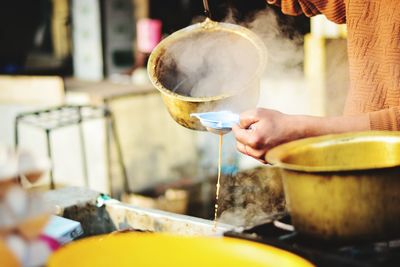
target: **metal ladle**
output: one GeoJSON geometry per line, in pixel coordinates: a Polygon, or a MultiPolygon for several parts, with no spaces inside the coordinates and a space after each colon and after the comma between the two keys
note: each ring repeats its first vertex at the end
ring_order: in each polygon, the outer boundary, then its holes
{"type": "MultiPolygon", "coordinates": [[[[207,130],[197,118],[189,115],[193,113],[204,112],[220,109],[218,107],[230,108],[235,107],[235,112],[241,112],[247,109],[254,108],[257,103],[259,95],[261,77],[264,71],[267,59],[267,50],[262,40],[255,33],[244,27],[229,23],[216,22],[208,18],[205,21],[191,25],[180,30],[163,39],[152,52],[149,58],[147,67],[150,80],[156,89],[160,91],[162,99],[171,117],[179,124],[187,128],[195,130],[207,130]],[[182,93],[190,89],[192,84],[185,81],[183,76],[181,81],[169,81],[169,76],[165,76],[168,72],[168,63],[171,49],[193,38],[204,38],[201,36],[215,36],[223,38],[231,38],[246,42],[250,49],[256,53],[257,61],[257,67],[247,81],[240,85],[241,90],[234,92],[225,92],[210,96],[192,96],[182,93]],[[244,97],[247,101],[243,102],[244,97]]],[[[207,0],[203,0],[205,3],[205,7],[209,17],[210,13],[207,0]]],[[[224,49],[224,47],[216,47],[216,49],[224,49]]]]}
{"type": "Polygon", "coordinates": [[[213,19],[211,17],[211,14],[208,3],[208,0],[203,0],[204,12],[204,13],[209,19],[213,19]]]}

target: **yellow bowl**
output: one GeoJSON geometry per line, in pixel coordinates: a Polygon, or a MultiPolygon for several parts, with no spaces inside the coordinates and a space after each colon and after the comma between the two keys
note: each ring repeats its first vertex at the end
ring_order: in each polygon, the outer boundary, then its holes
{"type": "Polygon", "coordinates": [[[205,267],[212,266],[222,267],[227,266],[299,266],[313,266],[311,263],[296,255],[280,249],[257,243],[233,238],[209,237],[190,237],[178,236],[156,233],[130,233],[124,234],[93,237],[74,242],[57,251],[49,260],[48,267],[64,267],[102,266],[106,267],[113,266],[127,267],[136,266],[172,266],[176,267],[199,266],[205,267]]]}
{"type": "Polygon", "coordinates": [[[296,171],[313,172],[333,172],[337,171],[342,172],[346,171],[367,170],[395,167],[400,166],[400,132],[378,131],[366,131],[341,134],[326,135],[317,137],[307,138],[286,143],[276,147],[268,152],[265,159],[272,164],[281,168],[296,171]]]}
{"type": "Polygon", "coordinates": [[[267,161],[281,169],[283,183],[287,207],[291,214],[292,222],[297,232],[321,239],[338,242],[355,242],[377,240],[400,237],[400,132],[369,131],[323,136],[303,139],[287,143],[276,147],[269,151],[266,157],[267,161]]]}
{"type": "Polygon", "coordinates": [[[256,106],[259,96],[260,82],[261,76],[265,68],[267,57],[267,50],[262,40],[252,31],[244,27],[235,24],[214,22],[206,19],[206,21],[186,27],[174,33],[162,40],[152,52],[149,58],[147,68],[150,79],[152,83],[161,93],[162,98],[165,105],[172,118],[179,124],[187,128],[195,130],[206,130],[195,117],[191,117],[190,114],[196,113],[225,110],[231,110],[238,113],[256,106]],[[212,96],[196,97],[184,95],[173,92],[171,88],[161,82],[164,71],[164,58],[166,54],[173,45],[200,35],[209,36],[211,41],[214,35],[218,37],[221,34],[229,34],[230,38],[238,38],[247,41],[252,50],[256,52],[258,59],[258,64],[256,70],[246,83],[240,85],[241,90],[235,93],[226,93],[212,96]]]}

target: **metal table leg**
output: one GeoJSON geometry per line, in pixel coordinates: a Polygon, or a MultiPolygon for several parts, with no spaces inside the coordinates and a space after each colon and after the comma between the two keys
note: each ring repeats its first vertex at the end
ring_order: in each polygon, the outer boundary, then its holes
{"type": "Polygon", "coordinates": [[[85,141],[83,128],[82,119],[81,107],[78,107],[79,111],[79,119],[78,124],[81,150],[81,154],[83,166],[82,165],[83,170],[84,180],[85,187],[89,187],[88,165],[87,158],[86,147],[86,143],[85,141]]]}
{"type": "Polygon", "coordinates": [[[123,156],[122,152],[119,137],[116,128],[115,120],[113,114],[109,111],[108,110],[109,125],[111,131],[114,139],[118,160],[121,170],[123,177],[123,184],[125,193],[129,193],[130,191],[128,178],[126,169],[124,163],[123,156]]]}
{"type": "MultiPolygon", "coordinates": [[[[46,134],[47,148],[48,156],[51,161],[51,165],[53,166],[52,154],[51,145],[51,141],[50,130],[46,129],[46,134]]],[[[49,174],[50,180],[50,189],[55,189],[54,177],[53,174],[53,168],[50,168],[49,174]]]]}
{"type": "Polygon", "coordinates": [[[17,149],[19,144],[19,135],[18,126],[20,117],[18,116],[17,116],[14,123],[14,141],[15,149],[17,149]]]}

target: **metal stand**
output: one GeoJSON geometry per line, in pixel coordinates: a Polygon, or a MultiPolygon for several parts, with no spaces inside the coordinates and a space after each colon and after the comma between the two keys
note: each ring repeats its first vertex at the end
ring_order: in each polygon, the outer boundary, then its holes
{"type": "Polygon", "coordinates": [[[129,192],[130,190],[127,172],[124,164],[122,151],[120,142],[116,128],[115,118],[110,110],[106,108],[106,116],[107,120],[106,125],[106,138],[107,142],[106,149],[107,163],[108,161],[109,182],[110,188],[109,192],[112,192],[112,176],[113,178],[111,167],[112,166],[111,161],[111,146],[112,140],[111,136],[114,136],[114,140],[118,161],[122,172],[124,192],[129,192]]]}
{"type": "MultiPolygon", "coordinates": [[[[86,146],[84,134],[83,122],[95,119],[100,119],[102,118],[106,120],[106,154],[109,173],[109,189],[112,193],[112,182],[111,161],[110,157],[112,138],[113,136],[119,164],[122,171],[124,182],[125,190],[129,189],[127,174],[124,163],[120,143],[117,132],[115,128],[115,123],[114,118],[110,110],[105,107],[99,107],[87,105],[74,106],[70,105],[64,105],[56,107],[32,112],[21,113],[17,116],[15,122],[15,146],[18,147],[20,139],[18,126],[22,123],[30,125],[45,131],[48,156],[52,162],[52,153],[51,136],[53,131],[62,128],[69,126],[77,125],[79,129],[79,138],[82,161],[84,181],[85,186],[89,187],[88,163],[87,160],[86,146]]],[[[50,178],[50,188],[53,189],[55,188],[54,174],[52,169],[49,174],[50,178]]]]}

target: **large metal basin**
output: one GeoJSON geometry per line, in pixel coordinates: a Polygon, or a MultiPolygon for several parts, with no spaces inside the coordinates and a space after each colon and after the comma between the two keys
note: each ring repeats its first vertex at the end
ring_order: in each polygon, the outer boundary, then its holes
{"type": "MultiPolygon", "coordinates": [[[[231,110],[236,107],[235,112],[240,112],[246,109],[256,106],[258,100],[260,84],[260,79],[265,67],[267,54],[265,46],[261,39],[253,32],[241,26],[227,23],[218,23],[207,19],[206,21],[189,26],[178,31],[169,36],[159,43],[150,55],[147,68],[150,79],[153,84],[161,93],[163,101],[167,108],[172,118],[181,125],[187,128],[197,130],[206,130],[195,117],[190,117],[190,113],[206,112],[227,109],[231,110]],[[194,97],[173,92],[173,86],[164,81],[163,73],[165,73],[164,59],[168,57],[168,52],[171,47],[180,42],[201,35],[205,35],[212,39],[214,35],[225,34],[234,38],[241,38],[249,44],[249,49],[256,53],[258,58],[258,63],[253,74],[248,80],[246,84],[240,85],[241,90],[234,94],[226,92],[222,94],[204,97],[194,97]]],[[[225,48],[221,47],[219,49],[223,50],[225,48]]],[[[196,57],[196,53],[191,56],[196,57]]],[[[170,82],[174,84],[174,79],[170,82]]]]}
{"type": "Polygon", "coordinates": [[[266,157],[269,162],[281,168],[283,177],[285,196],[295,229],[300,233],[319,238],[338,241],[354,241],[383,239],[396,237],[400,236],[400,132],[365,132],[325,136],[300,140],[281,145],[271,150],[266,157]]]}

